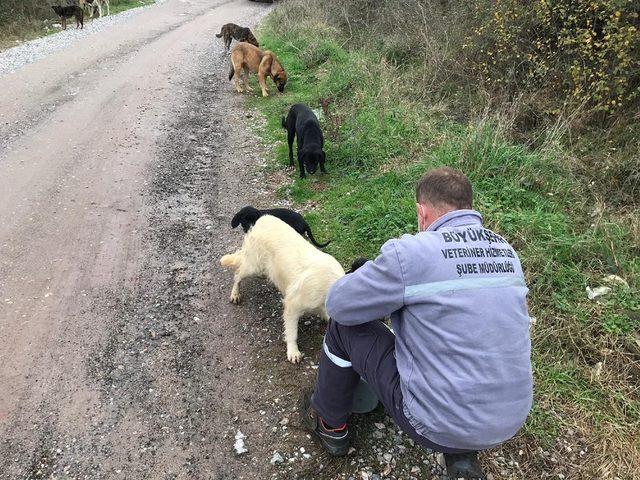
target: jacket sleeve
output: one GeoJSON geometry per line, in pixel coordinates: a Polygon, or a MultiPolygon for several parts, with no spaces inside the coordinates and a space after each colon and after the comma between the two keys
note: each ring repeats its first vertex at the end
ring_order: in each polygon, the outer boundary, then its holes
{"type": "Polygon", "coordinates": [[[383,318],[404,306],[404,281],[400,263],[394,240],[390,240],[382,246],[380,255],[373,261],[368,262],[353,273],[344,276],[334,283],[330,289],[326,301],[326,308],[329,315],[333,320],[343,325],[356,325],[383,318]]]}

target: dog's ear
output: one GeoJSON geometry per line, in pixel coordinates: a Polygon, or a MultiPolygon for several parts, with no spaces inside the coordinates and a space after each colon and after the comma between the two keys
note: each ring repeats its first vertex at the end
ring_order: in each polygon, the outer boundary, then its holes
{"type": "Polygon", "coordinates": [[[240,223],[240,212],[238,212],[233,218],[231,224],[232,228],[235,229],[240,223]]]}
{"type": "Polygon", "coordinates": [[[251,223],[251,225],[255,224],[260,217],[261,216],[260,212],[257,209],[249,213],[247,216],[247,220],[251,223]]]}

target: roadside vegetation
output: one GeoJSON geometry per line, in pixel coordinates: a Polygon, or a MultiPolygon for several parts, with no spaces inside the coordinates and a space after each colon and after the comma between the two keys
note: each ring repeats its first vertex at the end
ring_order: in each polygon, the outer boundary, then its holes
{"type": "MultiPolygon", "coordinates": [[[[640,478],[640,400],[638,389],[640,378],[640,164],[637,115],[640,98],[640,41],[637,4],[630,1],[504,1],[358,0],[354,2],[291,0],[272,12],[258,34],[261,45],[277,53],[290,78],[284,94],[264,98],[252,97],[249,103],[263,112],[268,120],[261,134],[274,146],[271,170],[275,177],[288,165],[286,135],[279,122],[293,103],[302,102],[320,110],[320,99],[331,101],[324,119],[328,175],[317,174],[300,181],[295,170],[278,192],[304,212],[318,238],[334,240],[327,250],[347,266],[356,256],[374,257],[384,240],[416,230],[414,184],[429,167],[448,165],[467,172],[475,187],[475,207],[484,215],[486,224],[508,238],[520,254],[530,291],[536,405],[521,435],[500,450],[519,464],[517,478],[640,478]],[[610,286],[611,292],[594,300],[587,298],[586,288],[610,286]]],[[[489,466],[497,478],[506,478],[489,466]]]]}
{"type": "MultiPolygon", "coordinates": [[[[59,18],[51,9],[51,5],[69,5],[77,2],[70,0],[1,0],[0,5],[0,50],[14,46],[24,41],[51,34],[61,31],[52,25],[59,23],[59,18]]],[[[110,9],[112,15],[128,9],[155,3],[155,0],[110,0],[110,9]]],[[[85,17],[85,25],[91,21],[85,17]]]]}

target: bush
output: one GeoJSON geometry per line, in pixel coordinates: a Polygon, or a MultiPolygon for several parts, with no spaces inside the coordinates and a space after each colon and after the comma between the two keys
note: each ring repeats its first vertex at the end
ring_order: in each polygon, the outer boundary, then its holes
{"type": "Polygon", "coordinates": [[[528,2],[516,0],[474,0],[473,5],[476,21],[471,33],[466,38],[464,46],[467,53],[465,60],[482,79],[496,88],[505,89],[511,94],[525,90],[545,90],[556,99],[545,113],[559,114],[564,104],[583,105],[595,113],[613,114],[637,104],[640,93],[640,33],[638,29],[638,3],[633,1],[605,0],[539,0],[528,2]]]}

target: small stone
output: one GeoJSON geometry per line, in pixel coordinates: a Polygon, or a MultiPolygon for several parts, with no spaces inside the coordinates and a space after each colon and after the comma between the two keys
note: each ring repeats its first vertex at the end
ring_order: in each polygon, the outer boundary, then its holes
{"type": "Polygon", "coordinates": [[[247,437],[239,430],[237,430],[237,432],[235,436],[235,439],[234,448],[237,455],[241,455],[247,452],[248,452],[248,450],[245,445],[244,440],[247,437]]]}
{"type": "Polygon", "coordinates": [[[375,427],[379,429],[380,430],[382,430],[386,428],[384,424],[382,423],[376,423],[378,422],[374,423],[375,427]]]}
{"type": "Polygon", "coordinates": [[[277,452],[276,451],[270,461],[271,464],[273,465],[280,464],[284,462],[284,459],[280,453],[277,452]]]}

